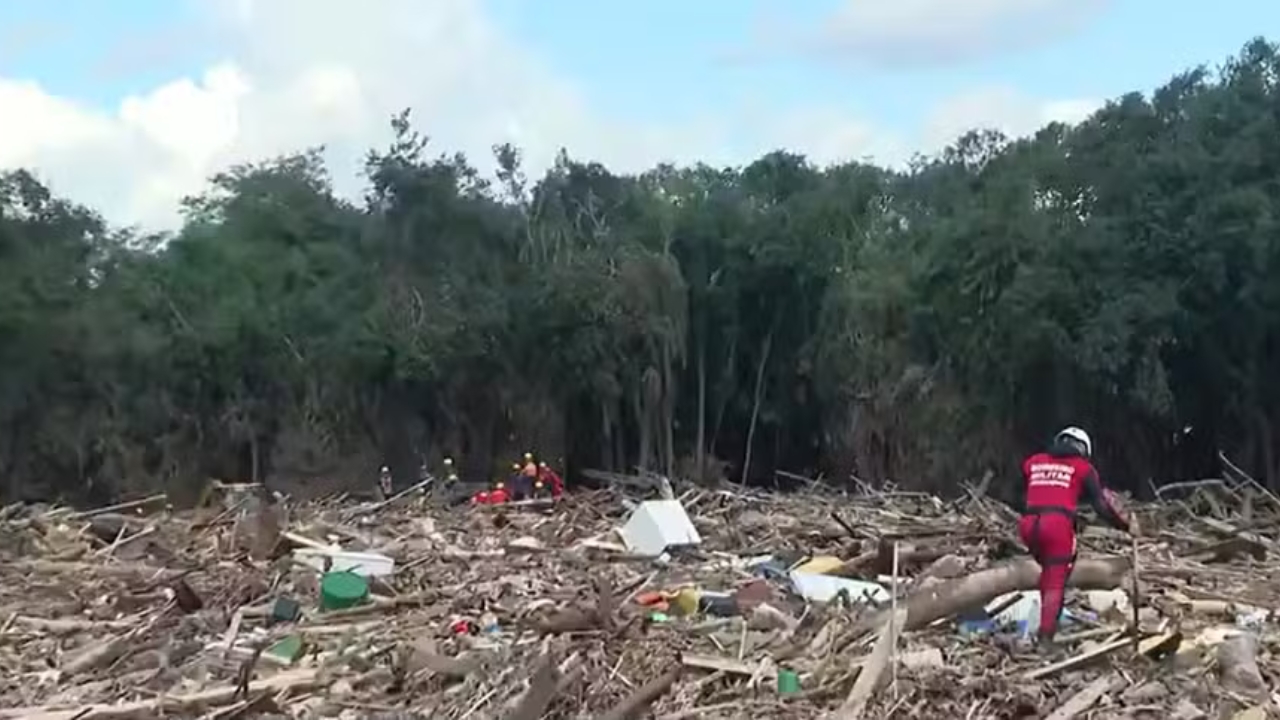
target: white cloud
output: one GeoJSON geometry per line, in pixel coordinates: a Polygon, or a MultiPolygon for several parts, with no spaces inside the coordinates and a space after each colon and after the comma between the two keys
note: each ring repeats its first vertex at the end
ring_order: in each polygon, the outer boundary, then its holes
{"type": "Polygon", "coordinates": [[[944,65],[985,58],[1015,50],[1038,46],[1070,34],[1108,7],[1111,0],[845,0],[844,4],[826,29],[823,48],[873,65],[907,67],[944,65]]]}
{"type": "Polygon", "coordinates": [[[939,149],[953,142],[961,135],[973,129],[995,129],[1011,137],[1027,136],[1050,122],[1076,123],[1086,118],[1102,105],[1102,101],[1083,99],[1034,103],[1007,87],[989,87],[974,90],[939,103],[925,122],[922,145],[926,149],[939,149]]]}
{"type": "MultiPolygon", "coordinates": [[[[357,174],[365,151],[386,141],[390,115],[412,106],[416,123],[433,137],[441,150],[462,150],[477,162],[487,160],[492,143],[510,141],[525,149],[531,173],[546,167],[561,146],[621,169],[638,169],[662,160],[737,163],[779,146],[800,150],[822,162],[871,156],[890,161],[902,159],[914,145],[900,129],[887,130],[824,108],[758,108],[664,126],[611,117],[590,106],[570,80],[552,73],[535,55],[501,34],[474,0],[380,0],[375,6],[335,0],[205,0],[225,59],[196,78],[181,78],[121,102],[113,112],[104,112],[66,98],[53,97],[33,82],[0,79],[0,167],[34,166],[59,192],[104,210],[113,221],[172,226],[180,197],[200,190],[207,176],[229,164],[324,144],[340,190],[353,193],[361,183],[357,174]]],[[[1021,126],[1050,110],[1009,94],[996,115],[1021,126]]],[[[973,103],[956,100],[944,113],[971,122],[973,103]]]]}

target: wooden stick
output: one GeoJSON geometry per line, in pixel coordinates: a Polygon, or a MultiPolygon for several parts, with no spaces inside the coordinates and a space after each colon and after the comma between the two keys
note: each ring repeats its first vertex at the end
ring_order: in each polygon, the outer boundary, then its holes
{"type": "Polygon", "coordinates": [[[1132,596],[1131,600],[1132,614],[1133,649],[1135,653],[1139,652],[1140,634],[1139,609],[1140,603],[1139,558],[1138,537],[1135,533],[1131,538],[1132,566],[1132,596]]]}
{"type": "Polygon", "coordinates": [[[603,716],[600,720],[632,720],[638,717],[653,702],[666,693],[681,676],[684,666],[678,662],[672,669],[639,688],[603,716]]]}
{"type": "Polygon", "coordinates": [[[81,520],[91,518],[99,515],[136,508],[166,500],[168,496],[164,493],[160,493],[154,495],[131,501],[116,504],[96,509],[74,513],[67,518],[71,520],[81,520]]]}
{"type": "MultiPolygon", "coordinates": [[[[895,700],[897,699],[898,687],[898,659],[897,655],[898,637],[898,623],[891,623],[890,657],[891,681],[892,694],[895,700]]],[[[899,568],[900,557],[898,540],[893,542],[892,568],[891,599],[891,617],[897,617],[897,603],[899,568]]]]}
{"type": "Polygon", "coordinates": [[[529,686],[521,698],[520,702],[507,717],[507,720],[539,720],[555,697],[560,679],[560,674],[554,656],[548,653],[542,657],[530,680],[529,686]]]}
{"type": "Polygon", "coordinates": [[[434,477],[430,477],[384,500],[364,508],[364,512],[375,512],[385,507],[395,503],[407,496],[417,492],[434,482],[434,477]]]}
{"type": "Polygon", "coordinates": [[[897,626],[901,626],[905,620],[906,608],[902,608],[891,613],[883,626],[870,656],[862,665],[856,681],[845,701],[837,711],[830,717],[834,720],[859,720],[864,712],[882,678],[885,667],[888,663],[897,626]]]}

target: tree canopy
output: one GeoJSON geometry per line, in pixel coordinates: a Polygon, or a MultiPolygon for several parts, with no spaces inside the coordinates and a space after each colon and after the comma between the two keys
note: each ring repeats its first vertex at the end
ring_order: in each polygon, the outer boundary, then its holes
{"type": "Polygon", "coordinates": [[[1067,423],[1091,430],[1104,478],[1129,488],[1210,473],[1220,449],[1274,489],[1280,480],[1280,193],[1280,47],[1257,38],[1220,68],[1185,71],[1151,94],[1119,97],[1076,126],[1053,124],[1022,140],[978,130],[902,172],[857,162],[822,168],[793,153],[776,151],[742,167],[666,166],[630,176],[563,154],[543,178],[526,178],[517,147],[495,147],[500,173],[485,179],[464,157],[439,153],[404,115],[392,119],[395,141],[367,154],[367,194],[357,203],[335,195],[318,150],[228,169],[185,205],[184,225],[169,237],[119,230],[21,170],[0,175],[0,491],[9,496],[110,496],[161,487],[180,494],[209,478],[262,479],[320,491],[369,480],[384,461],[402,479],[445,454],[459,459],[464,477],[483,480],[527,449],[576,469],[646,469],[689,477],[768,480],[779,470],[938,489],[989,473],[1011,486],[1019,459],[1067,423]]]}

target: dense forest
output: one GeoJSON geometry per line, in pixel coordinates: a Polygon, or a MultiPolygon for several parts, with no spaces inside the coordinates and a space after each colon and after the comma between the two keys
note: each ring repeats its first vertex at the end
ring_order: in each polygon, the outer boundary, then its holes
{"type": "Polygon", "coordinates": [[[771,482],[776,470],[936,490],[992,473],[998,487],[1012,484],[1019,458],[1067,423],[1090,429],[1105,478],[1128,488],[1215,473],[1219,449],[1270,487],[1280,487],[1280,225],[1280,48],[1258,38],[1220,68],[1184,72],[1153,93],[1119,97],[1076,126],[1053,124],[1024,140],[978,130],[902,172],[856,163],[821,168],[782,150],[738,168],[660,166],[635,176],[563,155],[541,179],[523,175],[518,147],[497,146],[497,178],[484,178],[464,157],[439,153],[404,115],[393,119],[394,143],[367,155],[367,193],[358,203],[334,195],[318,150],[230,169],[186,203],[182,229],[159,237],[118,229],[22,170],[0,175],[0,492],[9,497],[107,498],[162,487],[181,498],[212,478],[264,481],[319,492],[372,481],[385,461],[402,484],[445,455],[457,458],[465,479],[491,478],[527,449],[568,467],[771,482]]]}

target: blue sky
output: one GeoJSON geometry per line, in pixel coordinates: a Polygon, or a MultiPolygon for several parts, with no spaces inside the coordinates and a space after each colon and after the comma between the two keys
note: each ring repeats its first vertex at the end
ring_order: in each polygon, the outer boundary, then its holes
{"type": "Polygon", "coordinates": [[[0,168],[33,167],[57,190],[103,210],[112,220],[163,226],[176,222],[179,198],[204,189],[207,177],[229,165],[323,144],[340,192],[358,194],[360,158],[386,141],[386,118],[407,106],[438,145],[483,160],[494,142],[512,141],[524,149],[532,175],[546,167],[560,146],[625,171],[662,161],[739,163],[779,146],[807,153],[820,163],[864,158],[901,163],[915,151],[933,151],[976,124],[1024,134],[1048,119],[1075,119],[1098,102],[1134,89],[1149,91],[1196,64],[1219,65],[1257,35],[1280,41],[1280,6],[1256,0],[1160,3],[1149,0],[653,0],[643,2],[556,0],[5,0],[0,3],[0,168]],[[252,21],[236,14],[252,6],[252,21]]]}
{"type": "MultiPolygon", "coordinates": [[[[491,16],[507,31],[577,83],[592,102],[620,113],[654,115],[672,119],[736,98],[757,98],[766,104],[804,103],[819,98],[894,124],[919,114],[937,96],[958,91],[978,80],[1008,85],[1034,97],[1110,97],[1130,89],[1149,89],[1167,79],[1171,73],[1201,62],[1216,64],[1237,51],[1253,35],[1280,39],[1280,4],[1254,0],[1191,1],[1118,0],[1070,36],[1037,48],[945,67],[892,71],[856,67],[830,58],[802,57],[780,51],[743,59],[742,54],[770,16],[817,28],[839,6],[839,0],[794,0],[785,4],[760,0],[647,0],[643,3],[572,0],[490,0],[491,16]]],[[[50,91],[110,108],[128,93],[140,93],[175,76],[195,73],[220,55],[213,36],[198,29],[206,19],[190,0],[8,0],[0,4],[0,76],[37,80],[50,91]]]]}

